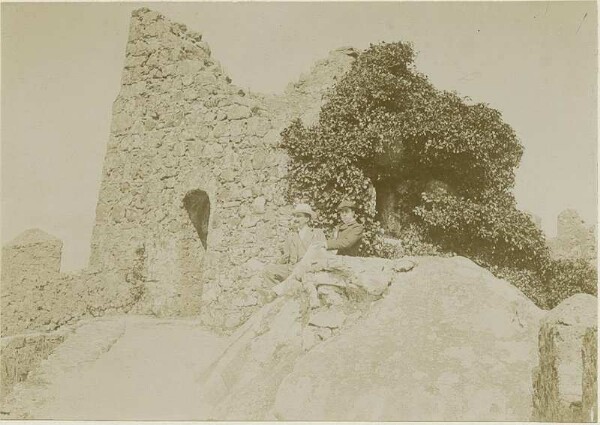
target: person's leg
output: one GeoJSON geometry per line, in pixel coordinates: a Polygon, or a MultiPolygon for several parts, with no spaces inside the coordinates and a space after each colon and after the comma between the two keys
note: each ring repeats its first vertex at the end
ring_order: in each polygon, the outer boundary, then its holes
{"type": "Polygon", "coordinates": [[[319,308],[321,304],[320,305],[320,301],[318,297],[318,292],[315,286],[309,283],[303,283],[303,286],[308,295],[309,299],[309,304],[311,309],[319,308]]]}
{"type": "Polygon", "coordinates": [[[270,264],[265,267],[263,271],[263,277],[266,281],[272,285],[274,285],[286,279],[290,275],[293,268],[290,264],[270,264]]]}

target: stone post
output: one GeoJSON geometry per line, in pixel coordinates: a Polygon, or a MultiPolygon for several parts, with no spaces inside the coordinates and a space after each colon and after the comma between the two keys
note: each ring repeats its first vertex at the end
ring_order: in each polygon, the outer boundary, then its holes
{"type": "Polygon", "coordinates": [[[543,319],[539,335],[539,365],[534,372],[534,420],[548,422],[594,422],[597,416],[596,411],[596,342],[595,337],[597,330],[597,298],[587,294],[576,294],[561,303],[543,319]]]}

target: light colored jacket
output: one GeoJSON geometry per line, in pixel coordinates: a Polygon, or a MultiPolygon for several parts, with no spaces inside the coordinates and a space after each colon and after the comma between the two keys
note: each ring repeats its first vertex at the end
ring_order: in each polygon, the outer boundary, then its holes
{"type": "Polygon", "coordinates": [[[284,253],[279,262],[282,264],[289,264],[293,265],[297,263],[302,259],[310,245],[316,242],[326,242],[326,238],[324,232],[320,229],[309,228],[305,235],[304,239],[302,240],[298,232],[294,232],[289,235],[284,246],[284,253]]]}

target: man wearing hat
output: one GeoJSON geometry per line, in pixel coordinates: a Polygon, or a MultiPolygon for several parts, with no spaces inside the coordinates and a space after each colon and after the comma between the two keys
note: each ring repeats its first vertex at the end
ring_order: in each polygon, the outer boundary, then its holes
{"type": "Polygon", "coordinates": [[[277,264],[267,265],[263,271],[263,276],[270,284],[275,284],[284,280],[290,275],[294,267],[303,257],[310,246],[317,243],[325,244],[326,239],[322,229],[314,229],[310,227],[310,221],[316,217],[316,213],[312,209],[310,205],[301,203],[296,205],[293,211],[293,218],[292,223],[294,230],[288,237],[284,246],[284,253],[277,264]]]}
{"type": "Polygon", "coordinates": [[[359,256],[359,249],[364,229],[362,225],[356,221],[355,212],[356,206],[354,202],[347,200],[343,200],[337,207],[342,223],[339,227],[335,229],[333,238],[326,241],[326,246],[327,250],[337,250],[337,255],[355,256],[359,256]]]}

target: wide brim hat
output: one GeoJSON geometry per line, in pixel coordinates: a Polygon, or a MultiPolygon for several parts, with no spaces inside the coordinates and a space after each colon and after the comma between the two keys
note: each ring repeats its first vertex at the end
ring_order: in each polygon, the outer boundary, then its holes
{"type": "Polygon", "coordinates": [[[356,204],[352,201],[348,200],[342,200],[338,206],[337,205],[337,210],[339,211],[345,208],[349,208],[353,210],[357,209],[356,208],[356,204]]]}
{"type": "Polygon", "coordinates": [[[292,214],[301,213],[309,215],[313,220],[316,216],[316,212],[313,211],[310,205],[304,203],[301,203],[297,204],[292,212],[292,214]]]}

